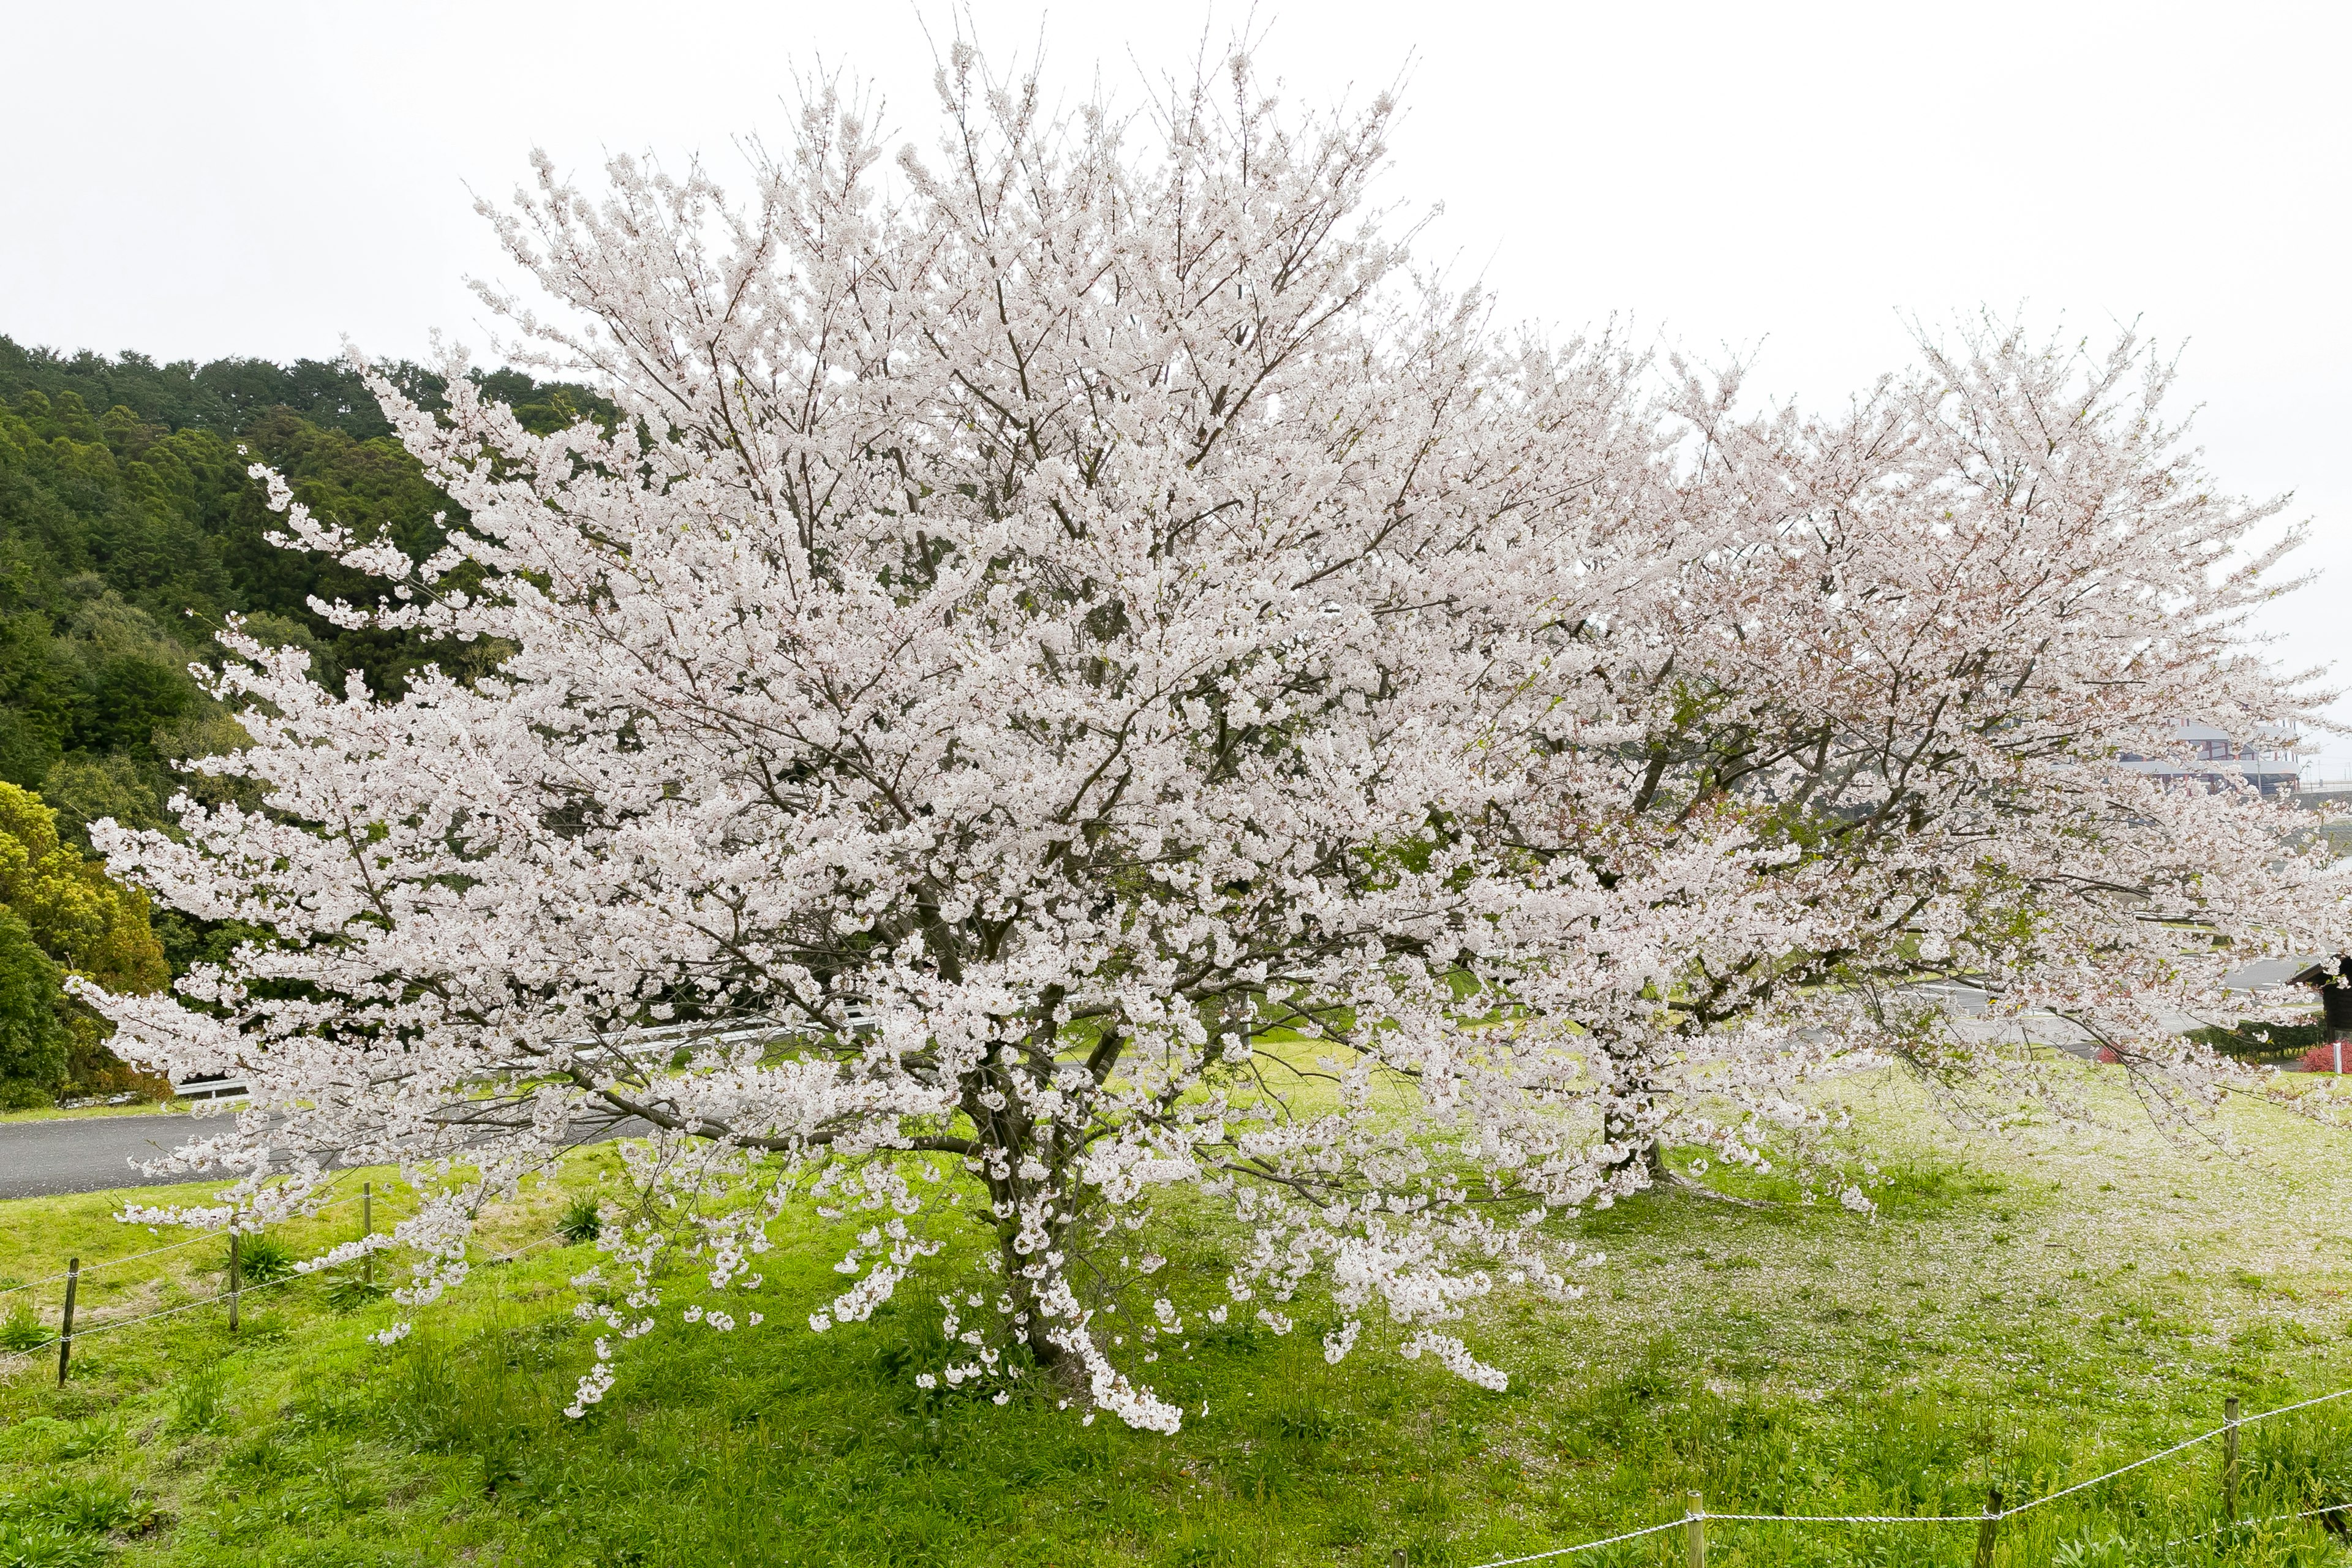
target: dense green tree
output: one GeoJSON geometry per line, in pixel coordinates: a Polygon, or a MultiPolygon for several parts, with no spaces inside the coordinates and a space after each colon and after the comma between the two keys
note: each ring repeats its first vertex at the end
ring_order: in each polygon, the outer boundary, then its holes
{"type": "MultiPolygon", "coordinates": [[[[166,803],[178,792],[217,800],[236,784],[179,771],[178,762],[244,744],[243,732],[190,671],[217,657],[211,631],[234,612],[268,643],[304,648],[326,678],[354,670],[375,690],[395,694],[427,660],[469,677],[497,662],[499,647],[428,647],[401,635],[341,629],[311,609],[313,602],[372,598],[376,585],[332,561],[270,544],[280,521],[247,469],[257,460],[283,473],[312,512],[421,552],[438,547],[446,521],[463,518],[398,443],[359,375],[342,362],[235,359],[161,363],[142,354],[59,353],[0,339],[0,859],[5,859],[8,820],[38,812],[50,843],[77,857],[92,822],[108,816],[138,826],[167,826],[166,803]]],[[[58,974],[88,965],[90,954],[60,947],[39,919],[19,908],[35,955],[19,963],[0,929],[0,1006],[10,984],[49,989],[62,1047],[27,1013],[0,1047],[0,1073],[14,1094],[120,1083],[121,1072],[91,1033],[96,1022],[56,993],[58,974]]],[[[587,390],[497,369],[472,379],[542,433],[612,409],[587,390]]],[[[135,913],[159,976],[235,941],[235,934],[173,917],[152,928],[142,900],[135,913]]],[[[446,384],[431,371],[395,364],[393,378],[427,407],[442,405],[446,384]]]]}
{"type": "MultiPolygon", "coordinates": [[[[363,440],[390,435],[392,430],[357,373],[341,361],[299,360],[288,367],[252,358],[224,358],[201,364],[185,359],[163,364],[132,351],[111,358],[84,351],[68,355],[45,348],[27,348],[0,335],[0,398],[15,400],[29,390],[55,398],[70,391],[89,408],[124,408],[134,419],[170,430],[198,429],[234,438],[268,412],[283,408],[312,425],[363,440]]],[[[511,405],[526,426],[543,433],[572,423],[583,414],[609,417],[612,405],[588,388],[570,384],[538,382],[522,372],[504,368],[471,373],[470,379],[486,393],[511,405]]],[[[413,363],[396,363],[387,372],[404,392],[425,406],[437,406],[447,384],[438,374],[413,363]]]]}
{"type": "MultiPolygon", "coordinates": [[[[103,1047],[112,1028],[84,1005],[62,994],[62,974],[82,974],[113,991],[150,993],[165,984],[170,976],[144,894],[110,880],[101,866],[59,837],[56,815],[36,795],[0,783],[0,904],[56,970],[42,1006],[54,1015],[66,1037],[63,1052],[29,1052],[15,1068],[0,1068],[51,1095],[68,1089],[89,1092],[168,1087],[142,1079],[103,1047]]],[[[13,1025],[24,1040],[43,1039],[37,1013],[0,984],[0,1007],[14,1007],[13,1025]]],[[[20,1083],[0,1089],[0,1099],[24,1100],[29,1091],[20,1083]]],[[[16,965],[22,974],[37,973],[27,960],[16,965]]]]}
{"type": "Polygon", "coordinates": [[[61,971],[39,948],[25,921],[11,910],[0,909],[0,1110],[22,1109],[48,1101],[66,1081],[72,1038],[62,1016],[61,971]]]}

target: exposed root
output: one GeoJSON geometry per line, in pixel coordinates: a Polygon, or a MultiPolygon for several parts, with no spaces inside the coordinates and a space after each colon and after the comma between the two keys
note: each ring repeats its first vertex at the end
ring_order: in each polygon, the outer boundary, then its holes
{"type": "Polygon", "coordinates": [[[1663,1183],[1679,1190],[1718,1202],[1753,1209],[1765,1210],[1776,1208],[1780,1205],[1769,1201],[1737,1196],[1717,1191],[1684,1173],[1669,1170],[1652,1173],[1654,1185],[1663,1183]]]}

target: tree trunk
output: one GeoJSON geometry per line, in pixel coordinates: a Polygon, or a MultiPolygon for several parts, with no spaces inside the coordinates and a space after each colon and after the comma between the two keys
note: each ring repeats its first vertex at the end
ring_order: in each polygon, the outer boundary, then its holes
{"type": "Polygon", "coordinates": [[[1036,1286],[1020,1271],[1036,1260],[1036,1254],[1024,1255],[1014,1250],[1013,1241],[1018,1233],[1016,1226],[1005,1225],[999,1227],[998,1240],[1006,1293],[1013,1302],[1015,1314],[1025,1314],[1028,1321],[1016,1326],[1016,1331],[1029,1347],[1044,1380],[1068,1394],[1083,1394],[1087,1384],[1083,1359],[1045,1337],[1046,1321],[1038,1309],[1036,1286]]]}

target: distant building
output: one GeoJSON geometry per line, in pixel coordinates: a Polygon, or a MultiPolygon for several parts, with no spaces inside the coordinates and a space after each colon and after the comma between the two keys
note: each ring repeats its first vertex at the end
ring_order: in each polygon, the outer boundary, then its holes
{"type": "Polygon", "coordinates": [[[2180,752],[2168,757],[2147,757],[2126,753],[2119,760],[2131,768],[2169,781],[2192,778],[2210,784],[2240,784],[2257,790],[2263,796],[2294,795],[2299,792],[2298,736],[2277,726],[2262,727],[2251,740],[2235,740],[2226,731],[2205,724],[2183,721],[2175,728],[2180,752]]]}

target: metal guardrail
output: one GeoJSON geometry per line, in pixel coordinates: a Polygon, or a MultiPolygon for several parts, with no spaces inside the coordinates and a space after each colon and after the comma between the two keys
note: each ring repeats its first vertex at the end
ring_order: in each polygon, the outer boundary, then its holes
{"type": "Polygon", "coordinates": [[[245,1097],[251,1091],[245,1079],[210,1073],[174,1081],[172,1085],[174,1098],[184,1100],[205,1100],[245,1097]]]}

